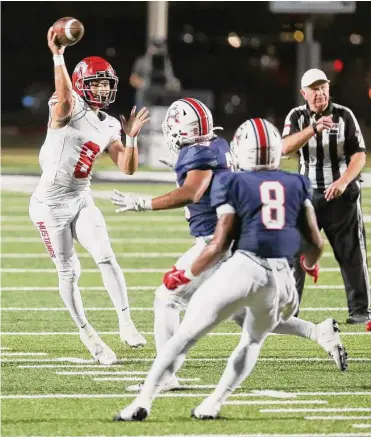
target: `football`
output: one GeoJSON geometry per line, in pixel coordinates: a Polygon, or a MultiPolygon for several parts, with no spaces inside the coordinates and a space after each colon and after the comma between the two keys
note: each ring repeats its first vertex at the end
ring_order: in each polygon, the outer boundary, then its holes
{"type": "Polygon", "coordinates": [[[84,34],[84,27],[82,23],[78,19],[71,17],[65,17],[56,21],[53,25],[53,29],[57,34],[56,41],[58,45],[65,46],[70,46],[75,44],[80,41],[84,34]]]}

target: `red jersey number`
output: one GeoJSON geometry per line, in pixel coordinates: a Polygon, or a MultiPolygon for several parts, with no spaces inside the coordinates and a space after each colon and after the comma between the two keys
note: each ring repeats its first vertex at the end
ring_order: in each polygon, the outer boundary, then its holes
{"type": "Polygon", "coordinates": [[[74,177],[78,179],[83,179],[88,177],[91,171],[95,158],[100,151],[100,149],[98,145],[90,141],[84,144],[77,163],[74,170],[74,177]]]}

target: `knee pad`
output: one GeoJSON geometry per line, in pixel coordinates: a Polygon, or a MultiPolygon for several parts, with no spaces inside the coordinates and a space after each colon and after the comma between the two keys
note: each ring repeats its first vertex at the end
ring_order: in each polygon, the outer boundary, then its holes
{"type": "Polygon", "coordinates": [[[79,260],[76,254],[75,254],[72,259],[73,264],[73,268],[74,274],[76,279],[74,280],[78,281],[81,275],[81,265],[79,260]]]}
{"type": "Polygon", "coordinates": [[[109,256],[101,256],[96,259],[94,258],[95,261],[98,266],[98,267],[102,265],[109,265],[114,268],[120,268],[115,256],[113,254],[109,256]]]}
{"type": "Polygon", "coordinates": [[[81,274],[81,267],[80,262],[76,254],[67,260],[61,262],[61,264],[57,266],[58,276],[61,281],[72,283],[77,282],[81,274]]]}
{"type": "Polygon", "coordinates": [[[238,326],[242,328],[244,324],[244,322],[246,315],[246,311],[245,307],[242,307],[242,308],[232,315],[232,319],[238,326]]]}
{"type": "Polygon", "coordinates": [[[90,250],[89,251],[93,258],[96,263],[96,264],[105,263],[115,262],[116,258],[110,245],[109,241],[103,241],[105,240],[101,241],[95,241],[90,250]]]}
{"type": "Polygon", "coordinates": [[[161,285],[156,289],[155,294],[155,305],[161,305],[166,306],[175,310],[180,311],[184,310],[187,306],[182,303],[181,299],[177,299],[177,296],[169,290],[163,285],[161,285]]]}

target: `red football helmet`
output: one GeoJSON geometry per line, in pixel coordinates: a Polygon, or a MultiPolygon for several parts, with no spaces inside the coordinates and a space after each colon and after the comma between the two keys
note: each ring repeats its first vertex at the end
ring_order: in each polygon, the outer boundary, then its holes
{"type": "Polygon", "coordinates": [[[96,107],[103,108],[114,102],[116,97],[118,81],[119,81],[115,71],[109,62],[100,57],[92,56],[83,59],[82,61],[78,63],[72,75],[72,84],[75,91],[89,104],[96,107]],[[102,79],[109,79],[110,83],[110,89],[109,93],[103,94],[93,94],[90,88],[90,81],[95,80],[99,80],[102,79]]]}

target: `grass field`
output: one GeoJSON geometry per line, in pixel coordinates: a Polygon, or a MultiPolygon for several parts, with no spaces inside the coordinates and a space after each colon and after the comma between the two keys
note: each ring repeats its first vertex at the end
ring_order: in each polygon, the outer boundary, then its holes
{"type": "MultiPolygon", "coordinates": [[[[311,341],[294,337],[270,336],[265,344],[256,369],[222,409],[222,419],[211,422],[200,422],[190,418],[190,410],[199,403],[218,381],[227,358],[239,341],[238,329],[230,322],[224,323],[194,347],[180,373],[185,389],[163,395],[155,402],[150,418],[142,423],[112,423],[112,415],[132,400],[132,395],[125,393],[124,387],[143,379],[155,355],[153,336],[153,292],[161,280],[162,272],[172,266],[177,256],[192,245],[182,211],[133,213],[117,216],[109,200],[96,200],[105,216],[114,250],[126,276],[133,319],[149,341],[145,348],[135,351],[120,343],[116,315],[94,263],[83,249],[78,248],[83,271],[80,280],[83,298],[89,320],[122,361],[118,365],[103,367],[93,363],[79,339],[75,326],[64,307],[57,290],[58,282],[54,267],[28,217],[28,195],[2,193],[2,334],[1,338],[2,370],[2,435],[7,437],[30,436],[75,436],[182,435],[272,435],[371,436],[371,333],[366,333],[364,326],[346,326],[346,302],[340,272],[327,269],[337,267],[327,243],[319,283],[315,287],[308,279],[301,312],[302,317],[317,322],[333,316],[338,320],[349,356],[349,372],[340,373],[324,351],[311,341]]],[[[156,194],[168,191],[170,185],[130,185],[127,190],[156,194]]],[[[364,214],[371,215],[371,189],[364,189],[364,214]]],[[[97,190],[112,190],[113,184],[93,186],[97,190]]],[[[371,224],[367,223],[367,234],[371,237],[371,224]]]]}

